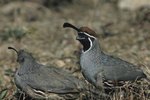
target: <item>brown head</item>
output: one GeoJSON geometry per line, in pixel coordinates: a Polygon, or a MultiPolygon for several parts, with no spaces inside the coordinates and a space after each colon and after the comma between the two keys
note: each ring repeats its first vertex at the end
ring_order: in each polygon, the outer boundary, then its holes
{"type": "Polygon", "coordinates": [[[84,52],[88,50],[92,47],[94,40],[96,40],[97,36],[95,32],[91,29],[87,27],[82,27],[78,28],[73,25],[69,23],[64,23],[63,26],[65,29],[67,27],[75,29],[78,33],[77,37],[76,38],[83,46],[83,50],[84,52]]]}

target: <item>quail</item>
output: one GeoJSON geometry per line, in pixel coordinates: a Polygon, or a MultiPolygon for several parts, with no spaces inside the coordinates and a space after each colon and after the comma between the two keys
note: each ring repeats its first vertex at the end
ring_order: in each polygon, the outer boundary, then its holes
{"type": "Polygon", "coordinates": [[[63,26],[65,28],[67,27],[75,29],[77,31],[77,35],[76,39],[81,43],[83,47],[82,50],[80,57],[80,61],[81,71],[86,80],[92,84],[96,87],[100,87],[104,86],[104,83],[111,83],[111,85],[118,85],[115,83],[130,81],[134,81],[142,78],[146,78],[146,76],[143,71],[136,66],[131,63],[128,62],[116,57],[114,57],[103,52],[99,44],[98,37],[97,39],[97,35],[94,31],[87,27],[82,27],[78,28],[73,25],[69,23],[64,23],[63,26]]]}
{"type": "Polygon", "coordinates": [[[75,96],[69,97],[71,95],[78,95],[84,90],[85,86],[86,86],[84,82],[80,80],[67,71],[62,69],[51,66],[45,66],[41,64],[39,64],[31,54],[23,50],[21,50],[17,51],[16,49],[12,47],[8,47],[8,49],[12,49],[12,50],[16,51],[17,55],[17,61],[20,65],[20,68],[16,71],[15,78],[14,80],[17,87],[26,94],[35,99],[43,99],[50,98],[48,97],[52,94],[57,94],[66,99],[72,98],[76,98],[75,96]],[[68,96],[68,97],[66,96],[67,94],[68,96]]]}

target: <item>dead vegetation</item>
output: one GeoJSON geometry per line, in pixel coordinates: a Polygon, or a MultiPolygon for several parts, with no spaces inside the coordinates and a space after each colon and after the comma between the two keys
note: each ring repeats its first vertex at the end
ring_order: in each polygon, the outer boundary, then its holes
{"type": "MultiPolygon", "coordinates": [[[[8,51],[6,47],[11,46],[21,49],[19,48],[24,49],[32,53],[34,57],[38,58],[38,61],[44,64],[52,64],[70,71],[76,76],[83,79],[79,69],[77,53],[74,53],[79,51],[80,46],[75,40],[75,36],[73,31],[61,28],[64,22],[69,22],[75,25],[80,26],[87,26],[95,30],[99,37],[100,42],[102,47],[104,51],[112,55],[119,56],[119,57],[137,65],[143,65],[147,67],[140,66],[147,72],[149,78],[150,60],[150,28],[149,30],[150,24],[150,9],[147,7],[140,8],[135,11],[126,10],[122,10],[118,8],[117,4],[118,0],[80,0],[80,2],[75,0],[66,0],[62,3],[58,0],[12,0],[0,0],[0,22],[1,20],[0,29],[0,99],[9,100],[13,98],[16,91],[15,85],[13,81],[13,76],[18,65],[16,62],[16,57],[13,53],[8,51]],[[112,35],[107,35],[104,33],[106,32],[112,35]],[[102,26],[105,30],[105,32],[103,31],[102,26]]],[[[107,98],[104,97],[99,94],[92,94],[88,93],[83,99],[91,99],[95,100],[104,98],[110,100],[150,100],[150,82],[146,80],[142,80],[144,81],[125,85],[122,90],[120,88],[113,90],[113,93],[110,93],[107,98]]]]}

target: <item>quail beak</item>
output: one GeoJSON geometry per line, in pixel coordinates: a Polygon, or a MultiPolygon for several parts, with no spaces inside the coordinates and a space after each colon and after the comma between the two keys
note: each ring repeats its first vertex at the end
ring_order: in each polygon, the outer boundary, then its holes
{"type": "Polygon", "coordinates": [[[80,37],[78,36],[77,35],[76,40],[80,40],[80,37]]]}

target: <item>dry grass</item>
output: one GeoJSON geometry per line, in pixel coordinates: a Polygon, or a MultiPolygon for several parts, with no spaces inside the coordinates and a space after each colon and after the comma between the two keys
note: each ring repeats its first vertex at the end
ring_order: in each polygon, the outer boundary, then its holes
{"type": "MultiPolygon", "coordinates": [[[[7,2],[2,1],[0,12],[0,22],[1,20],[0,29],[0,67],[0,89],[1,93],[0,98],[4,98],[5,100],[9,100],[13,98],[15,93],[16,89],[15,85],[13,81],[13,76],[16,70],[17,66],[20,66],[16,62],[16,55],[7,49],[8,46],[12,46],[20,49],[24,49],[32,53],[36,57],[38,61],[44,64],[52,64],[65,69],[73,72],[79,68],[77,63],[78,61],[78,57],[74,52],[78,51],[79,47],[79,43],[75,41],[75,36],[73,31],[66,29],[62,28],[63,23],[67,21],[74,24],[78,26],[88,26],[97,32],[100,40],[101,46],[105,52],[119,57],[137,65],[145,65],[146,67],[141,66],[150,78],[150,72],[149,68],[150,64],[150,41],[149,28],[150,24],[148,19],[144,19],[145,14],[150,11],[148,10],[127,11],[119,10],[116,6],[116,0],[107,0],[107,2],[100,0],[93,0],[95,1],[87,0],[82,0],[78,2],[74,0],[74,2],[68,5],[62,6],[56,9],[46,8],[43,4],[36,1],[32,0],[34,2],[16,2],[7,0],[7,2]],[[22,29],[23,33],[26,32],[27,34],[22,36],[20,40],[17,40],[14,36],[10,37],[6,40],[2,41],[2,36],[8,32],[13,30],[22,29]],[[101,27],[106,25],[105,30],[114,35],[105,37],[101,28],[101,27]],[[113,25],[107,26],[110,22],[113,25]]],[[[130,84],[126,84],[123,89],[116,89],[113,93],[109,95],[111,97],[107,100],[150,100],[150,82],[146,80],[142,80],[141,82],[130,84]]],[[[100,95],[91,94],[87,94],[87,99],[95,99],[106,98],[100,95]]],[[[74,75],[80,78],[84,79],[80,72],[75,72],[74,75]]]]}

